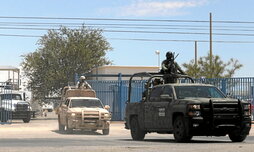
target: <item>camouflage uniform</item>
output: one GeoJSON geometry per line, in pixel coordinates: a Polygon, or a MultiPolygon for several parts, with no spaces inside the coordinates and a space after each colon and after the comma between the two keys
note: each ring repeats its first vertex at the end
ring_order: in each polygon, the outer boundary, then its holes
{"type": "Polygon", "coordinates": [[[164,79],[165,79],[165,83],[175,83],[177,82],[177,78],[174,76],[173,75],[179,74],[184,75],[185,75],[185,73],[175,61],[174,63],[174,56],[172,52],[167,52],[166,56],[166,60],[163,61],[161,67],[162,67],[161,72],[163,74],[172,74],[172,76],[166,76],[164,79]]]}
{"type": "Polygon", "coordinates": [[[91,89],[91,87],[85,80],[85,76],[81,76],[80,79],[80,80],[77,85],[77,88],[82,89],[91,89]]]}

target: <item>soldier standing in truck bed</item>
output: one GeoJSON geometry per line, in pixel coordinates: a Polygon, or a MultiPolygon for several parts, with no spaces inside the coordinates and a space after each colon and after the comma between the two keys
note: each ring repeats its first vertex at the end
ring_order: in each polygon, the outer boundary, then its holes
{"type": "Polygon", "coordinates": [[[82,89],[91,89],[91,86],[84,80],[86,79],[85,76],[81,76],[79,81],[77,85],[77,88],[82,89]]]}
{"type": "Polygon", "coordinates": [[[174,59],[174,54],[171,52],[167,52],[166,55],[166,59],[162,62],[162,66],[161,73],[164,74],[171,74],[172,76],[167,77],[163,78],[165,79],[165,83],[176,83],[177,81],[176,75],[175,77],[174,75],[178,74],[185,75],[185,73],[180,67],[177,63],[177,62],[174,61],[175,57],[174,59]]]}

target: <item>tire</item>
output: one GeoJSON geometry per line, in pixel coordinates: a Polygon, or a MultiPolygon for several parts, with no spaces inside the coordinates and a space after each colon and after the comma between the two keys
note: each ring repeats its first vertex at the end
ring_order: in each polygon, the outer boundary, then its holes
{"type": "Polygon", "coordinates": [[[190,136],[189,133],[189,127],[188,122],[185,121],[183,116],[177,116],[175,120],[174,121],[173,127],[174,131],[173,129],[174,137],[176,142],[187,142],[191,140],[192,138],[191,134],[190,136]]]}
{"type": "Polygon", "coordinates": [[[238,130],[236,130],[234,131],[230,133],[229,132],[229,137],[232,142],[241,142],[245,140],[247,136],[247,134],[245,134],[238,130]]]}
{"type": "Polygon", "coordinates": [[[58,123],[59,131],[64,131],[65,130],[65,126],[60,123],[60,114],[58,117],[58,123]]]}
{"type": "Polygon", "coordinates": [[[140,141],[144,139],[146,132],[140,128],[139,124],[138,119],[137,117],[134,117],[131,119],[130,130],[133,141],[134,140],[140,141]]]}
{"type": "Polygon", "coordinates": [[[30,121],[30,117],[26,118],[24,118],[23,121],[25,123],[29,123],[30,121]]]}
{"type": "Polygon", "coordinates": [[[68,134],[72,134],[73,132],[73,128],[70,128],[66,127],[66,131],[68,134]]]}
{"type": "Polygon", "coordinates": [[[49,108],[48,112],[52,112],[54,110],[50,109],[49,108]]]}
{"type": "Polygon", "coordinates": [[[68,119],[65,121],[67,122],[66,127],[66,131],[68,134],[72,134],[73,132],[73,128],[69,128],[68,123],[68,119]]]}
{"type": "Polygon", "coordinates": [[[109,128],[107,129],[103,129],[102,131],[103,135],[108,135],[109,133],[109,128]]]}
{"type": "Polygon", "coordinates": [[[26,116],[28,117],[24,118],[23,119],[24,124],[25,123],[29,123],[31,119],[31,115],[30,112],[31,111],[27,112],[26,116]]]}

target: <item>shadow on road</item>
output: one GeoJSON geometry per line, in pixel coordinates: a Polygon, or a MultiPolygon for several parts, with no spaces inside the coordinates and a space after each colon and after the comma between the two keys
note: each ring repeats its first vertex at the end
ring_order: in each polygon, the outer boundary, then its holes
{"type": "MultiPolygon", "coordinates": [[[[187,143],[233,143],[230,141],[216,141],[216,139],[212,140],[205,140],[201,139],[203,140],[199,139],[201,140],[197,139],[194,139],[188,142],[184,142],[187,143]]],[[[138,141],[141,142],[157,142],[164,143],[162,142],[167,143],[178,143],[173,139],[145,139],[142,141],[138,141]]],[[[118,140],[125,141],[134,141],[131,139],[120,139],[118,140]]]]}
{"type": "Polygon", "coordinates": [[[71,133],[70,133],[66,131],[53,130],[51,131],[59,134],[72,135],[101,135],[105,136],[103,134],[96,131],[87,131],[75,130],[71,133]]]}

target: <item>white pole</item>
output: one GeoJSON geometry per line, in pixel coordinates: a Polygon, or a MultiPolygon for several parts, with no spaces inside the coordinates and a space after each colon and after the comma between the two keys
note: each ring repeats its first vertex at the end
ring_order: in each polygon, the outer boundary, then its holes
{"type": "Polygon", "coordinates": [[[157,50],[155,52],[157,56],[158,54],[158,67],[160,70],[160,52],[161,51],[157,50]]]}

